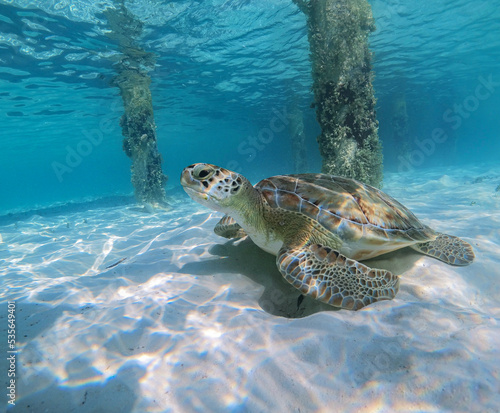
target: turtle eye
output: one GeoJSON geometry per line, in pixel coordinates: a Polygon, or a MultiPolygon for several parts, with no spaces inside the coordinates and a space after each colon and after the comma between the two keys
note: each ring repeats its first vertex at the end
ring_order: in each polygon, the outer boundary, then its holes
{"type": "Polygon", "coordinates": [[[208,179],[214,173],[213,169],[208,167],[204,165],[196,165],[193,171],[193,176],[197,179],[208,179]]]}

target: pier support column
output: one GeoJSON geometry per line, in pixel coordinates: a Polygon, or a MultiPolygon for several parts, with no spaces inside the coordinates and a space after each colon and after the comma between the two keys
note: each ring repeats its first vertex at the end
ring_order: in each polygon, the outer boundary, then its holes
{"type": "Polygon", "coordinates": [[[108,10],[106,13],[111,31],[108,36],[118,42],[122,54],[114,66],[117,72],[112,84],[118,87],[124,104],[124,114],[120,121],[124,138],[123,143],[123,150],[132,161],[131,170],[135,196],[139,203],[155,207],[166,207],[166,196],[164,188],[167,178],[162,171],[162,159],[157,147],[156,124],[155,124],[150,86],[151,80],[148,72],[154,69],[155,59],[153,54],[145,51],[137,45],[136,39],[142,32],[142,23],[136,19],[123,6],[117,10],[108,10]]]}
{"type": "Polygon", "coordinates": [[[321,133],[317,140],[323,160],[322,171],[326,173],[347,176],[380,187],[383,178],[381,145],[378,136],[378,123],[376,119],[374,90],[372,86],[371,53],[368,46],[368,36],[375,28],[370,5],[366,0],[294,0],[300,8],[307,15],[308,33],[311,55],[313,86],[317,119],[321,128],[321,133]]]}

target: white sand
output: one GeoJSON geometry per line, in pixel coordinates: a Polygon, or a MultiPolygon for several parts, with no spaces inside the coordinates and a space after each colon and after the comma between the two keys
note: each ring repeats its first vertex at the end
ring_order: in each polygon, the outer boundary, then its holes
{"type": "MultiPolygon", "coordinates": [[[[387,174],[384,190],[412,209],[425,222],[437,229],[462,237],[475,245],[476,262],[468,267],[452,267],[407,249],[368,262],[402,275],[401,288],[396,300],[377,303],[358,312],[338,311],[305,298],[297,310],[298,293],[281,278],[272,258],[247,240],[230,243],[211,232],[220,216],[205,210],[179,193],[173,211],[148,215],[131,206],[102,208],[45,217],[37,215],[0,225],[1,297],[2,348],[6,341],[6,299],[17,300],[18,367],[16,412],[365,412],[500,412],[500,192],[494,192],[500,181],[500,169],[480,167],[461,170],[435,170],[403,175],[387,174]],[[105,269],[123,258],[121,264],[105,269]],[[470,183],[479,176],[482,182],[470,183]]],[[[2,409],[5,405],[5,389],[1,393],[2,409]]],[[[6,373],[2,373],[2,385],[7,383],[6,373]]]]}

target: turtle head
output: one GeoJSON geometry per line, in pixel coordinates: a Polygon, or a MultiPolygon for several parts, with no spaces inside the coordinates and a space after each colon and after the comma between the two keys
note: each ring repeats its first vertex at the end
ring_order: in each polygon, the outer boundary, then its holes
{"type": "Polygon", "coordinates": [[[219,211],[226,212],[236,207],[239,203],[244,202],[245,196],[249,188],[253,188],[250,182],[244,177],[237,173],[211,164],[203,163],[199,163],[188,166],[184,169],[181,175],[181,184],[188,195],[197,202],[211,209],[219,211]]]}

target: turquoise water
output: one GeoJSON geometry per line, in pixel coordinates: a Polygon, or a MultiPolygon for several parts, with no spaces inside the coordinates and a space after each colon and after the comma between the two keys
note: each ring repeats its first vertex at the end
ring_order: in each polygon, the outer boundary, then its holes
{"type": "MultiPolygon", "coordinates": [[[[150,74],[159,142],[170,191],[175,191],[181,169],[188,164],[203,161],[224,165],[236,165],[251,178],[258,179],[273,173],[292,172],[291,153],[288,128],[277,134],[263,148],[253,149],[244,142],[269,125],[276,112],[286,112],[297,106],[303,113],[310,170],[319,170],[321,162],[315,139],[319,132],[314,112],[305,17],[291,1],[222,1],[185,2],[127,1],[127,8],[145,23],[141,46],[157,55],[156,67],[150,74]]],[[[0,160],[0,173],[3,178],[0,213],[29,209],[61,202],[130,193],[129,161],[121,149],[122,138],[119,124],[122,108],[118,90],[109,85],[114,74],[113,60],[117,55],[117,45],[106,36],[107,24],[103,11],[112,1],[88,2],[22,1],[0,1],[0,113],[2,124],[0,160]],[[60,174],[53,163],[72,166],[60,174]],[[70,157],[78,150],[85,156],[70,157]],[[88,145],[90,135],[97,143],[88,145]]],[[[409,1],[371,1],[378,29],[371,37],[381,139],[384,145],[386,170],[396,170],[402,166],[393,152],[391,121],[393,101],[402,94],[406,97],[411,148],[426,152],[423,158],[416,153],[411,167],[418,169],[434,165],[497,161],[500,148],[500,119],[496,114],[500,101],[500,9],[498,1],[421,1],[417,3],[409,1]],[[450,138],[432,148],[429,141],[435,128],[443,129],[450,138]],[[481,78],[489,83],[487,88],[481,87],[481,78]],[[457,112],[454,105],[466,106],[457,112]]]]}
{"type": "Polygon", "coordinates": [[[279,274],[275,258],[259,249],[250,239],[228,241],[212,232],[221,215],[190,201],[178,182],[183,167],[198,162],[208,162],[239,170],[254,183],[268,175],[294,173],[289,127],[282,128],[256,147],[254,138],[294,111],[302,114],[309,172],[321,170],[321,160],[315,139],[320,131],[315,119],[306,19],[291,0],[127,1],[125,5],[145,26],[139,45],[157,56],[150,75],[158,139],[171,209],[148,212],[133,202],[129,160],[123,151],[120,118],[124,110],[118,89],[111,85],[120,48],[109,36],[105,10],[115,5],[112,1],[0,0],[0,289],[1,412],[8,402],[7,357],[8,301],[15,303],[16,355],[15,412],[173,412],[315,412],[500,412],[500,286],[500,136],[500,1],[371,0],[377,30],[370,36],[380,137],[384,148],[384,190],[414,212],[427,226],[461,237],[474,247],[476,261],[467,267],[452,267],[407,248],[366,261],[366,265],[400,275],[400,290],[393,300],[381,301],[356,312],[337,309],[302,295],[279,274]],[[404,158],[394,139],[397,108],[406,107],[408,141],[404,158]]]}

